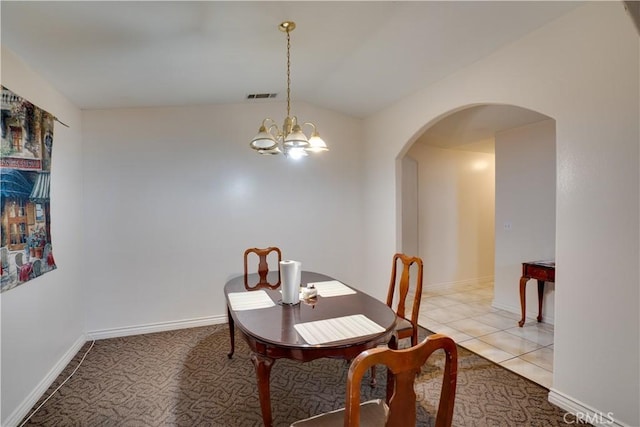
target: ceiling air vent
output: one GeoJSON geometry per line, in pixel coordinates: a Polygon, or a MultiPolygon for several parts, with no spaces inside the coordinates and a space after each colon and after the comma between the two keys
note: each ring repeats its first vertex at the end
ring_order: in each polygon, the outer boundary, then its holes
{"type": "Polygon", "coordinates": [[[259,93],[257,94],[249,94],[246,99],[264,99],[275,98],[277,95],[277,93],[259,93]]]}

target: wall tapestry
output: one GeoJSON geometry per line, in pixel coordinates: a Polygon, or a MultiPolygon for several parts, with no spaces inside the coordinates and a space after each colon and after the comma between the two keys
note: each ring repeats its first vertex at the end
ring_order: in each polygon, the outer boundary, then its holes
{"type": "Polygon", "coordinates": [[[0,169],[1,239],[0,292],[4,292],[50,271],[56,268],[52,250],[50,214],[50,177],[54,122],[55,118],[49,113],[35,106],[6,88],[2,86],[1,123],[0,169]]]}

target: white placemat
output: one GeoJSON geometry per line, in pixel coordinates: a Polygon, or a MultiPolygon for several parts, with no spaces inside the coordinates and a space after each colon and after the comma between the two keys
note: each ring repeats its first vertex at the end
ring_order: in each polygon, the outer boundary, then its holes
{"type": "Polygon", "coordinates": [[[232,310],[237,311],[265,308],[275,306],[274,302],[264,290],[257,290],[259,291],[241,292],[229,293],[228,296],[231,307],[232,310]]]}
{"type": "Polygon", "coordinates": [[[354,294],[357,292],[340,282],[336,280],[332,280],[330,281],[316,282],[312,283],[318,291],[318,295],[325,297],[329,297],[347,295],[354,294]]]}
{"type": "Polygon", "coordinates": [[[313,345],[320,344],[347,339],[379,333],[384,332],[385,329],[362,314],[348,316],[317,321],[302,323],[293,326],[306,342],[313,345]]]}

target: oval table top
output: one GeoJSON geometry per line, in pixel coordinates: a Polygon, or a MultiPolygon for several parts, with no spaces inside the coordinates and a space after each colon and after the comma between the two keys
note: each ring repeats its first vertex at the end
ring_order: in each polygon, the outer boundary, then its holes
{"type": "MultiPolygon", "coordinates": [[[[293,305],[283,304],[280,289],[262,288],[276,304],[272,307],[248,310],[233,310],[229,301],[229,292],[254,292],[245,288],[244,274],[227,281],[224,290],[230,314],[236,326],[250,339],[271,348],[286,350],[287,355],[267,354],[272,357],[292,357],[292,351],[300,351],[304,353],[317,353],[316,357],[309,354],[293,358],[300,360],[308,360],[318,357],[332,357],[332,350],[343,350],[347,348],[372,347],[374,343],[387,343],[396,323],[396,313],[384,303],[354,288],[355,294],[327,297],[318,296],[310,300],[301,300],[299,304],[293,305]],[[362,314],[383,328],[384,332],[320,344],[311,345],[304,340],[294,328],[296,324],[343,317],[355,314],[362,314]]],[[[303,270],[301,277],[302,287],[309,283],[336,280],[326,275],[303,270]]],[[[272,283],[278,283],[278,271],[269,273],[268,279],[272,283]]],[[[258,273],[248,276],[248,283],[258,283],[258,273]]],[[[340,355],[339,351],[333,357],[340,355]]]]}

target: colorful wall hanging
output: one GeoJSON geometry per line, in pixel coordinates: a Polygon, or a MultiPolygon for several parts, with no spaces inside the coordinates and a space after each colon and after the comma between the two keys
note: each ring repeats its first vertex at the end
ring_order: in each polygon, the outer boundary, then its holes
{"type": "Polygon", "coordinates": [[[6,88],[2,86],[0,165],[0,202],[1,212],[0,251],[1,255],[0,276],[0,292],[4,292],[50,271],[56,268],[52,249],[50,211],[50,186],[51,156],[53,143],[54,117],[49,113],[35,106],[6,88]]]}

